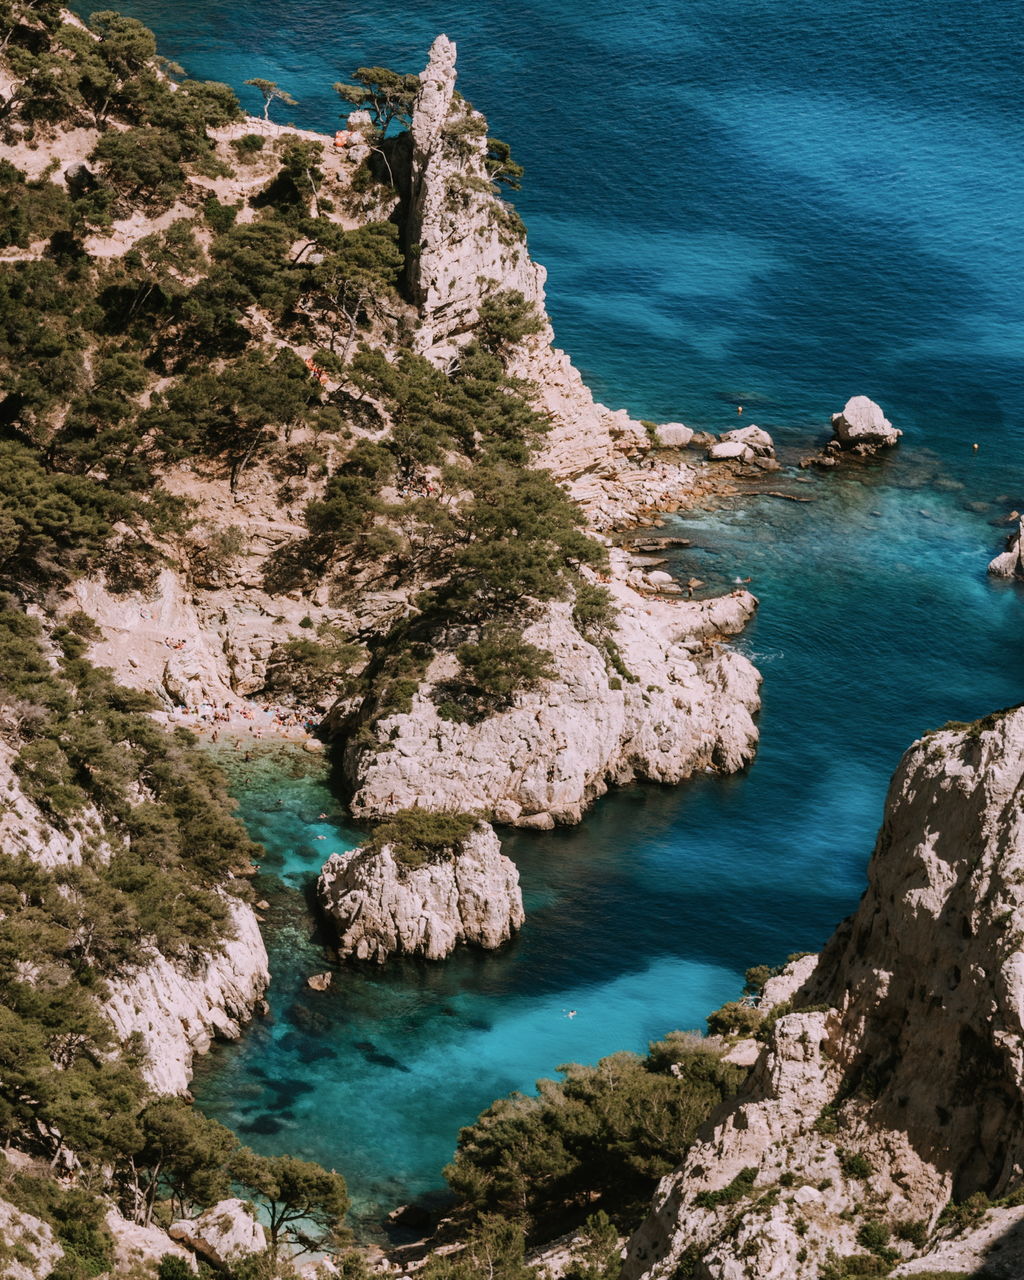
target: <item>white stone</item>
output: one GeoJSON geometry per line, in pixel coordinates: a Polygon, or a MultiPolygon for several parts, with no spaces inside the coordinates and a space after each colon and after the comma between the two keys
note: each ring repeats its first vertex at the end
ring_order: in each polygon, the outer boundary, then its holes
{"type": "Polygon", "coordinates": [[[342,760],[353,791],[352,810],[358,817],[380,817],[414,805],[440,812],[463,811],[498,815],[523,827],[545,814],[543,821],[575,822],[609,784],[639,777],[673,783],[708,767],[733,772],[752,758],[758,736],[752,717],[759,706],[759,675],[744,656],[693,643],[742,629],[757,604],[747,592],[699,602],[639,596],[621,581],[608,585],[621,611],[615,641],[631,681],[615,674],[603,649],[581,637],[573,625],[570,604],[550,603],[524,631],[524,638],[551,653],[557,676],[537,690],[518,696],[513,707],[472,725],[442,719],[428,693],[431,682],[450,678],[451,658],[437,658],[409,713],[385,716],[374,724],[377,746],[350,740],[342,760]]]}
{"type": "Polygon", "coordinates": [[[896,445],[903,432],[894,428],[878,405],[863,395],[850,398],[841,412],[832,415],[833,433],[843,448],[860,448],[869,450],[896,445]]]}
{"type": "Polygon", "coordinates": [[[105,1222],[115,1241],[116,1274],[129,1274],[141,1264],[159,1263],[160,1259],[169,1254],[180,1258],[188,1264],[193,1272],[198,1269],[194,1255],[170,1237],[167,1232],[153,1226],[144,1226],[126,1219],[114,1208],[106,1213],[105,1222]]]}
{"type": "Polygon", "coordinates": [[[995,557],[988,565],[988,573],[993,576],[1008,578],[1024,578],[1024,560],[1021,555],[1024,551],[1024,519],[1021,519],[1017,529],[1008,536],[1006,551],[995,557]]]}
{"type": "Polygon", "coordinates": [[[24,1257],[5,1256],[3,1260],[3,1280],[45,1280],[63,1255],[63,1249],[57,1241],[49,1224],[18,1209],[6,1201],[0,1199],[0,1246],[4,1246],[4,1252],[19,1245],[24,1257]]]}
{"type": "Polygon", "coordinates": [[[770,434],[752,423],[748,427],[734,429],[719,435],[719,441],[723,443],[738,443],[743,445],[756,456],[769,458],[774,457],[774,443],[770,434]]]}
{"type": "Polygon", "coordinates": [[[151,1087],[162,1093],[183,1093],[189,1084],[193,1055],[206,1051],[214,1038],[237,1039],[269,983],[268,958],[255,915],[251,907],[227,895],[223,898],[235,934],[193,970],[173,963],[155,951],[139,957],[140,967],[127,976],[109,979],[104,1009],[121,1040],[139,1032],[148,1056],[142,1072],[151,1087]]]}
{"type": "Polygon", "coordinates": [[[234,1198],[219,1202],[195,1219],[177,1221],[170,1226],[169,1233],[172,1238],[185,1244],[203,1258],[219,1267],[228,1268],[252,1255],[264,1252],[268,1246],[265,1230],[242,1200],[234,1198]]]}
{"type": "Polygon", "coordinates": [[[412,868],[398,861],[389,845],[376,854],[365,848],[331,856],[324,865],[318,884],[319,900],[339,932],[339,955],[382,963],[392,954],[418,955],[430,960],[445,959],[460,942],[491,949],[502,946],[523,923],[524,915],[518,872],[514,864],[502,854],[497,836],[490,826],[482,822],[450,856],[412,868]]]}
{"type": "Polygon", "coordinates": [[[713,461],[740,460],[748,461],[754,457],[754,451],[745,442],[734,440],[728,440],[712,444],[707,450],[707,457],[713,461]]]}
{"type": "Polygon", "coordinates": [[[680,422],[672,422],[658,425],[654,433],[658,446],[665,448],[678,448],[687,446],[693,438],[694,431],[680,422]]]}

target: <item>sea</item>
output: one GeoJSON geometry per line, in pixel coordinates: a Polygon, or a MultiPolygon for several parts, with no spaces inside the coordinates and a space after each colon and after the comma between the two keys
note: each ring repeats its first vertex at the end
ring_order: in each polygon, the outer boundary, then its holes
{"type": "Polygon", "coordinates": [[[529,917],[520,937],[497,955],[463,952],[447,962],[340,970],[327,993],[310,992],[304,979],[325,966],[310,890],[323,857],[359,840],[323,761],[272,752],[230,767],[246,825],[266,849],[260,890],[268,900],[272,1014],[199,1065],[197,1102],[260,1151],[313,1157],[349,1179],[359,1229],[370,1233],[392,1207],[439,1189],[459,1133],[494,1097],[531,1087],[566,1063],[644,1047],[673,1028],[700,1028],[708,1011],[740,993],[745,967],[818,947],[859,901],[892,770],[913,739],[948,720],[967,720],[1024,699],[1021,588],[985,576],[1013,510],[1024,510],[1024,189],[1020,17],[1006,0],[650,0],[646,3],[482,0],[305,0],[121,0],[120,7],[156,30],[162,52],[196,76],[226,81],[256,111],[249,78],[273,79],[299,101],[273,118],[333,132],[342,106],[331,87],[363,64],[418,71],[439,31],[457,40],[461,87],[527,170],[518,205],[534,257],[548,268],[548,305],[557,335],[601,401],[637,416],[716,432],[753,422],[772,432],[788,465],[826,438],[830,416],[856,393],[874,398],[905,437],[885,459],[833,473],[787,473],[784,483],[806,503],[753,495],[667,522],[693,545],[670,553],[670,569],[720,590],[747,578],[762,605],[737,645],[764,673],[760,752],[750,769],[731,778],[702,775],[678,787],[628,786],[601,800],[580,826],[546,833],[504,833],[504,849],[519,865],[529,917]]]}

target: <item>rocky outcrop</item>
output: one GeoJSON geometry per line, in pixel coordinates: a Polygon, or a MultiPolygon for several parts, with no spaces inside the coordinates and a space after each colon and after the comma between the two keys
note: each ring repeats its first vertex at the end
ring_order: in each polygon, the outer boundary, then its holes
{"type": "Polygon", "coordinates": [[[127,1276],[140,1273],[147,1274],[167,1255],[182,1259],[193,1273],[198,1270],[194,1255],[170,1237],[166,1231],[154,1226],[144,1226],[124,1218],[116,1209],[110,1209],[105,1216],[106,1227],[113,1237],[115,1246],[115,1276],[127,1276]]]}
{"type": "Polygon", "coordinates": [[[148,1057],[142,1072],[150,1085],[160,1093],[183,1093],[188,1086],[194,1054],[205,1052],[214,1038],[235,1039],[261,999],[269,982],[268,957],[252,907],[225,895],[234,935],[223,943],[221,950],[205,958],[194,968],[172,963],[158,952],[140,958],[140,967],[126,977],[110,980],[104,1007],[120,1039],[125,1040],[134,1033],[140,1033],[148,1057]]]}
{"type": "Polygon", "coordinates": [[[439,812],[472,811],[519,826],[542,827],[578,821],[589,804],[612,784],[640,777],[673,784],[700,770],[736,771],[752,758],[758,735],[752,718],[759,706],[759,675],[746,658],[717,644],[716,639],[741,630],[756,608],[756,599],[744,592],[701,603],[643,597],[620,581],[609,585],[619,609],[615,660],[610,649],[583,637],[573,625],[570,604],[549,604],[523,632],[525,639],[551,653],[557,678],[517,697],[513,706],[473,725],[441,718],[432,691],[455,674],[454,658],[444,653],[433,662],[408,714],[386,715],[372,724],[372,740],[349,738],[343,765],[353,793],[352,810],[359,817],[380,817],[414,805],[439,812]]]}
{"type": "Polygon", "coordinates": [[[870,453],[882,448],[896,445],[903,433],[892,425],[878,405],[865,396],[854,396],[848,400],[842,411],[831,416],[832,428],[835,439],[841,448],[863,453],[870,453]]]}
{"type": "Polygon", "coordinates": [[[230,1199],[218,1202],[195,1219],[174,1222],[168,1230],[172,1238],[185,1244],[198,1255],[218,1268],[230,1269],[254,1254],[263,1253],[267,1247],[266,1233],[245,1202],[239,1199],[230,1199]]]}
{"type": "Polygon", "coordinates": [[[483,300],[501,290],[516,290],[543,315],[544,270],[529,260],[518,215],[497,198],[487,164],[487,128],[485,118],[455,93],[456,46],[442,34],[433,43],[414,106],[411,129],[412,150],[410,191],[406,232],[409,242],[417,245],[410,281],[421,322],[415,346],[435,363],[445,364],[474,334],[483,300]]]}
{"type": "Polygon", "coordinates": [[[1024,521],[1022,517],[1016,530],[1010,534],[1007,540],[1006,550],[991,560],[988,566],[988,573],[995,577],[1024,579],[1024,521]]]}
{"type": "MultiPolygon", "coordinates": [[[[741,1096],[691,1150],[681,1168],[660,1183],[652,1216],[631,1241],[625,1276],[668,1277],[685,1261],[691,1275],[709,1280],[813,1280],[828,1253],[861,1254],[900,1221],[931,1229],[950,1197],[959,1202],[978,1192],[996,1198],[1020,1187],[1024,1171],[1024,885],[1024,708],[932,733],[910,749],[893,779],[866,892],[857,913],[837,930],[812,973],[793,995],[794,1012],[781,1014],[741,1096]]],[[[921,1250],[893,1236],[889,1246],[904,1257],[921,1250]]]]}
{"type": "Polygon", "coordinates": [[[31,1215],[20,1210],[5,1200],[0,1200],[0,1266],[4,1280],[46,1280],[65,1253],[56,1239],[50,1225],[31,1215]]]}
{"type": "Polygon", "coordinates": [[[657,425],[654,429],[654,436],[657,446],[663,448],[683,448],[690,444],[693,439],[694,431],[683,423],[671,422],[657,425]]]}
{"type": "Polygon", "coordinates": [[[525,919],[516,866],[502,854],[497,836],[489,825],[482,822],[465,840],[439,858],[411,866],[388,844],[378,851],[368,848],[330,856],[317,883],[320,903],[337,930],[340,957],[383,962],[392,954],[414,955],[433,960],[445,958],[462,942],[493,950],[508,941],[525,919]]]}
{"type": "Polygon", "coordinates": [[[757,459],[774,460],[774,444],[771,435],[758,426],[752,424],[744,428],[735,429],[721,434],[717,442],[709,447],[707,453],[708,458],[713,461],[736,460],[749,462],[757,459]]]}

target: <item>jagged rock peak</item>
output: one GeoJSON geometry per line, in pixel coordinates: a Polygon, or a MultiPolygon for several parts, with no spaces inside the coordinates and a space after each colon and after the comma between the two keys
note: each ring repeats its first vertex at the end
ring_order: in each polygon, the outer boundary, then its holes
{"type": "Polygon", "coordinates": [[[456,44],[443,34],[439,34],[431,46],[428,64],[420,74],[421,87],[415,102],[412,126],[413,143],[419,151],[428,152],[437,143],[440,132],[448,118],[453,99],[456,77],[456,44]]]}
{"type": "Polygon", "coordinates": [[[408,200],[403,227],[405,245],[417,247],[409,257],[408,287],[420,311],[420,327],[414,342],[415,349],[440,366],[448,363],[462,345],[473,339],[483,299],[503,290],[517,290],[543,314],[545,273],[528,258],[522,225],[513,209],[498,197],[487,164],[488,144],[486,119],[465,100],[455,98],[456,46],[443,34],[434,41],[413,108],[408,200]]]}

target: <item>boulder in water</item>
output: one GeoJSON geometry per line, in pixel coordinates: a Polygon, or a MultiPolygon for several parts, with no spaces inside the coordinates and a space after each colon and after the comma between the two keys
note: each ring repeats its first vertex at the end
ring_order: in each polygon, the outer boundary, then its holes
{"type": "Polygon", "coordinates": [[[883,447],[895,446],[903,433],[892,425],[878,405],[866,396],[854,396],[848,400],[842,411],[832,415],[832,427],[835,438],[843,449],[866,453],[872,453],[883,447]]]}
{"type": "Polygon", "coordinates": [[[1008,538],[1006,550],[991,561],[988,567],[988,573],[993,576],[1008,578],[1024,579],[1024,560],[1021,555],[1024,551],[1024,518],[1020,518],[1018,527],[1008,538]]]}

